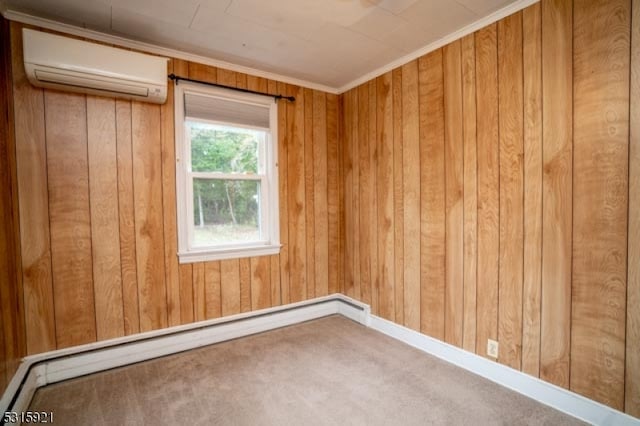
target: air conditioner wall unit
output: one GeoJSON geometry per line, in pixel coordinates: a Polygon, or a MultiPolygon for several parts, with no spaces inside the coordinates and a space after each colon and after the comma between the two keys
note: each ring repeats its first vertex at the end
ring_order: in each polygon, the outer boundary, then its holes
{"type": "Polygon", "coordinates": [[[23,46],[25,71],[30,82],[35,86],[76,92],[138,100],[161,104],[167,100],[167,63],[168,59],[42,32],[24,28],[23,33],[23,46]]]}

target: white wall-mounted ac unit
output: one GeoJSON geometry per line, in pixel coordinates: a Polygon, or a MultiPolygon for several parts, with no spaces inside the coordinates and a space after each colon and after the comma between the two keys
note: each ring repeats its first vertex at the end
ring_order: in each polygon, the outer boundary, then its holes
{"type": "Polygon", "coordinates": [[[23,46],[25,71],[30,82],[36,86],[83,93],[132,99],[161,104],[166,101],[167,91],[167,59],[46,33],[24,28],[23,33],[23,46]]]}

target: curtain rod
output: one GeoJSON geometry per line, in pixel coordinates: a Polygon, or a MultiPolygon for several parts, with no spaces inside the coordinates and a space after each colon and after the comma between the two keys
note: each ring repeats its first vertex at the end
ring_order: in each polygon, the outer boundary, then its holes
{"type": "Polygon", "coordinates": [[[214,83],[198,80],[182,77],[176,75],[172,73],[167,77],[176,82],[176,84],[180,81],[184,81],[207,85],[211,86],[224,88],[241,92],[265,96],[272,97],[276,100],[284,99],[294,103],[296,97],[292,96],[286,96],[279,94],[276,95],[267,93],[261,92],[230,86],[214,83]]]}

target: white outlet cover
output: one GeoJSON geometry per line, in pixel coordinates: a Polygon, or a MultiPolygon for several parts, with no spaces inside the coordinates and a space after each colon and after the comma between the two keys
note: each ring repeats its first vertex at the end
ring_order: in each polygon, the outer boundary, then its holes
{"type": "Polygon", "coordinates": [[[488,339],[487,346],[487,355],[494,358],[498,359],[499,349],[499,344],[496,340],[488,339]]]}

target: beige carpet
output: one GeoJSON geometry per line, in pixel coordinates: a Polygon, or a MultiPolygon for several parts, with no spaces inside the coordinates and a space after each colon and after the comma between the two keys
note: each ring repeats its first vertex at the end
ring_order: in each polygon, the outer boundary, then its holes
{"type": "Polygon", "coordinates": [[[576,420],[465,371],[339,316],[333,316],[310,322],[60,383],[41,388],[34,397],[30,410],[54,411],[54,423],[60,425],[144,424],[306,425],[311,424],[336,425],[410,425],[441,424],[460,425],[517,424],[546,425],[579,424],[576,420]]]}

